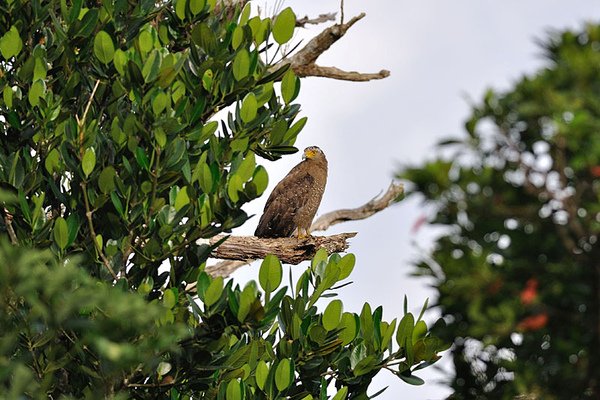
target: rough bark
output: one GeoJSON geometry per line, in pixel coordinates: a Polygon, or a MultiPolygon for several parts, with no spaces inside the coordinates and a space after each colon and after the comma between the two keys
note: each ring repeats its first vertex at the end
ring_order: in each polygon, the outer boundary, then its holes
{"type": "Polygon", "coordinates": [[[336,42],[345,35],[348,30],[357,22],[366,16],[364,12],[345,23],[342,22],[331,26],[325,29],[320,33],[309,41],[303,48],[289,57],[284,59],[276,65],[273,69],[278,69],[283,65],[290,64],[297,76],[304,77],[315,76],[341,80],[356,81],[369,81],[375,79],[382,79],[390,75],[390,71],[384,70],[374,73],[362,73],[354,71],[345,71],[336,67],[330,67],[320,66],[315,63],[318,57],[326,51],[336,42]]]}
{"type": "MultiPolygon", "coordinates": [[[[329,253],[338,252],[343,252],[349,247],[348,240],[356,235],[356,233],[344,233],[330,236],[310,236],[305,238],[299,239],[295,237],[268,239],[251,236],[229,236],[219,247],[215,249],[211,255],[216,258],[230,260],[244,261],[246,262],[263,258],[269,254],[276,255],[282,262],[290,264],[296,265],[305,260],[311,259],[320,248],[325,248],[329,253]]],[[[211,244],[218,242],[224,237],[220,235],[210,239],[211,244]]]]}

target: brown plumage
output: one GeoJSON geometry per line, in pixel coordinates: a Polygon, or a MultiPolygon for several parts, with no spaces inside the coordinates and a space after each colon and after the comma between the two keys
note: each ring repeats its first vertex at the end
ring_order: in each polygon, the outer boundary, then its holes
{"type": "Polygon", "coordinates": [[[310,227],[321,201],[327,181],[327,161],[323,152],[316,145],[304,149],[303,161],[297,165],[276,185],[267,201],[254,236],[267,238],[288,237],[297,232],[298,237],[310,236],[310,227]]]}

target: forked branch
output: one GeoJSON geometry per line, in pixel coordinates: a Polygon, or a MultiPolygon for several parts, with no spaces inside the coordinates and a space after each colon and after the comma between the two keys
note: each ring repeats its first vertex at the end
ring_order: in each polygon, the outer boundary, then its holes
{"type": "Polygon", "coordinates": [[[348,30],[357,22],[366,16],[364,12],[345,23],[343,21],[327,28],[313,38],[300,50],[291,56],[282,60],[274,69],[281,67],[283,65],[290,64],[297,76],[302,77],[316,76],[341,80],[356,81],[367,81],[375,79],[382,79],[390,75],[390,71],[382,70],[376,73],[363,73],[352,71],[345,71],[335,67],[326,67],[317,65],[316,62],[319,56],[329,49],[332,45],[345,35],[348,30]]]}

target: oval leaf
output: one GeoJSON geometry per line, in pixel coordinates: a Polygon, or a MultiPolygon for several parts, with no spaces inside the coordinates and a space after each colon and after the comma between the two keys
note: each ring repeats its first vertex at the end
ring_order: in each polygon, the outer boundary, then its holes
{"type": "Polygon", "coordinates": [[[265,292],[271,292],[277,289],[281,282],[283,272],[281,263],[277,257],[269,254],[265,258],[261,264],[259,272],[259,281],[261,286],[265,292]]]}
{"type": "Polygon", "coordinates": [[[56,243],[61,250],[65,249],[68,243],[68,226],[66,221],[63,217],[59,217],[55,220],[53,232],[54,239],[56,243]]]}
{"type": "Polygon", "coordinates": [[[234,78],[239,81],[248,76],[250,68],[250,59],[248,51],[245,49],[241,49],[235,57],[232,65],[234,78]]]}
{"type": "Polygon", "coordinates": [[[338,325],[338,329],[342,329],[341,330],[338,336],[339,339],[342,340],[342,345],[344,346],[348,344],[354,340],[357,334],[358,330],[357,316],[351,313],[346,312],[342,315],[340,324],[338,325]]]}
{"type": "Polygon", "coordinates": [[[207,307],[209,307],[217,302],[220,298],[223,291],[223,277],[215,277],[212,281],[207,288],[204,297],[204,302],[207,307]]]}
{"type": "Polygon", "coordinates": [[[23,42],[16,27],[13,25],[0,39],[0,52],[6,61],[13,56],[17,56],[23,48],[23,42]]]}
{"type": "Polygon", "coordinates": [[[178,211],[190,203],[190,200],[187,191],[187,186],[179,190],[176,196],[174,204],[175,210],[178,211]]]}
{"type": "Polygon", "coordinates": [[[322,320],[323,326],[328,332],[338,327],[340,323],[342,315],[343,307],[342,300],[336,299],[329,303],[324,312],[322,320]]]}
{"type": "Polygon", "coordinates": [[[292,37],[295,29],[296,17],[294,13],[290,7],[288,7],[282,11],[276,18],[273,25],[273,36],[276,42],[281,45],[287,43],[292,37]]]}
{"type": "Polygon", "coordinates": [[[88,177],[93,170],[96,164],[96,159],[95,152],[93,148],[87,148],[82,159],[82,169],[86,178],[88,177]]]}
{"type": "Polygon", "coordinates": [[[300,82],[291,68],[284,75],[282,79],[281,86],[281,90],[283,99],[286,104],[294,100],[297,96],[299,92],[300,82]]]}
{"type": "Polygon", "coordinates": [[[255,376],[256,382],[258,387],[262,390],[265,386],[268,377],[269,369],[265,361],[261,360],[262,361],[259,361],[256,367],[255,376]]]}
{"type": "Polygon", "coordinates": [[[285,390],[292,382],[293,371],[292,371],[290,359],[285,358],[280,361],[275,372],[275,383],[278,390],[281,391],[285,390]]]}
{"type": "Polygon", "coordinates": [[[111,37],[106,31],[101,31],[96,34],[94,41],[94,53],[99,60],[103,63],[106,64],[110,63],[113,59],[115,51],[114,45],[113,41],[111,37]]]}
{"type": "Polygon", "coordinates": [[[242,396],[240,384],[236,379],[232,380],[231,380],[227,386],[226,393],[226,399],[229,400],[241,400],[242,396]]]}
{"type": "Polygon", "coordinates": [[[240,116],[243,122],[249,123],[256,118],[257,112],[257,102],[256,97],[253,92],[249,92],[243,99],[240,111],[240,116]]]}

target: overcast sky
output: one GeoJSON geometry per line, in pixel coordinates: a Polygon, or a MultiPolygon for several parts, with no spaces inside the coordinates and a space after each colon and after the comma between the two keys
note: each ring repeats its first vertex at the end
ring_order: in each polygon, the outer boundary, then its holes
{"type": "MultiPolygon", "coordinates": [[[[600,2],[577,0],[568,1],[550,0],[457,0],[451,1],[345,0],[345,20],[364,11],[368,16],[358,23],[319,60],[319,64],[366,72],[388,69],[392,75],[387,79],[365,83],[353,83],[317,78],[304,79],[298,101],[302,106],[301,116],[308,116],[308,122],[296,143],[300,149],[315,144],[323,149],[329,161],[329,179],[319,214],[341,208],[354,207],[364,203],[387,187],[399,165],[420,163],[435,156],[434,144],[442,138],[463,134],[463,124],[469,113],[469,101],[478,102],[486,88],[507,89],[524,74],[533,72],[545,63],[534,40],[546,37],[545,33],[550,29],[570,27],[575,28],[600,17],[600,2]]],[[[427,248],[432,234],[421,228],[417,235],[411,233],[411,227],[425,212],[421,204],[413,199],[399,204],[367,220],[338,225],[326,234],[358,231],[358,236],[352,240],[350,250],[357,256],[357,264],[351,277],[354,284],[339,291],[346,310],[359,313],[364,302],[384,307],[384,319],[389,320],[402,315],[403,296],[407,293],[411,310],[417,313],[426,298],[434,296],[424,280],[411,277],[411,261],[416,259],[420,250],[414,244],[427,248]]],[[[445,376],[429,368],[419,373],[427,382],[422,386],[413,388],[383,370],[372,385],[372,393],[386,386],[390,387],[378,398],[403,400],[444,399],[451,391],[436,383],[445,376]]],[[[302,157],[299,153],[274,163],[262,160],[271,178],[266,195],[250,204],[246,209],[249,213],[260,214],[267,196],[275,185],[302,157]]],[[[284,6],[291,6],[299,16],[311,16],[339,10],[339,1],[287,0],[284,6]]],[[[258,278],[256,267],[245,267],[233,276],[238,282],[258,278]]],[[[235,233],[252,235],[258,220],[258,214],[235,233]]],[[[299,34],[296,40],[316,34],[321,26],[299,34]]],[[[427,321],[435,320],[436,315],[434,309],[427,314],[427,321]]],[[[300,271],[305,267],[299,266],[293,269],[300,271]]],[[[450,368],[447,356],[445,366],[450,368]]]]}

